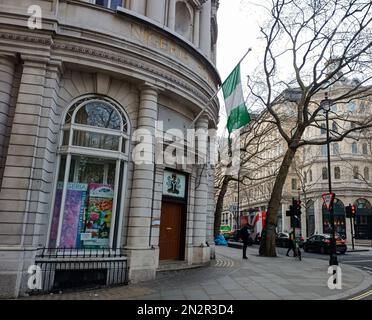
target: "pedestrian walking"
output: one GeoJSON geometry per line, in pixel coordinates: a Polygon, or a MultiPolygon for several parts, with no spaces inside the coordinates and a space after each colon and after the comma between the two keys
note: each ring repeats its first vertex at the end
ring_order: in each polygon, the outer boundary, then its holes
{"type": "Polygon", "coordinates": [[[289,240],[288,242],[289,246],[287,251],[286,256],[289,256],[289,253],[292,249],[293,253],[294,258],[297,255],[295,249],[295,234],[293,230],[292,230],[289,235],[289,240]]]}
{"type": "Polygon", "coordinates": [[[248,246],[250,242],[250,235],[249,228],[249,224],[247,223],[241,228],[240,233],[240,238],[242,239],[243,243],[243,259],[248,259],[246,255],[246,251],[248,246]]]}

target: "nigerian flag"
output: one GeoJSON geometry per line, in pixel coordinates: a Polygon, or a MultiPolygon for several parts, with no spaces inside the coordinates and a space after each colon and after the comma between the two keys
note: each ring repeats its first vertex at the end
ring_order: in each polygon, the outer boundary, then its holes
{"type": "Polygon", "coordinates": [[[243,92],[241,84],[240,67],[240,62],[225,81],[222,86],[223,93],[225,101],[226,110],[228,118],[227,121],[227,127],[229,134],[236,129],[240,128],[244,126],[249,123],[251,119],[246,107],[243,95],[243,92]]]}

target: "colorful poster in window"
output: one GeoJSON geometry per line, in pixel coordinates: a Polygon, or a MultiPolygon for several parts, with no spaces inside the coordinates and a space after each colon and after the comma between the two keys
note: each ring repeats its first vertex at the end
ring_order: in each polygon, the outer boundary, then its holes
{"type": "Polygon", "coordinates": [[[105,248],[109,247],[109,239],[111,224],[113,206],[114,190],[112,185],[93,183],[89,185],[89,196],[88,205],[85,217],[85,230],[83,234],[80,235],[85,248],[105,248]]]}
{"type": "MultiPolygon", "coordinates": [[[[72,248],[80,248],[80,236],[83,226],[83,222],[86,205],[86,198],[88,186],[87,184],[79,183],[68,183],[67,187],[62,226],[60,242],[59,247],[72,248]]],[[[58,182],[55,201],[54,211],[51,229],[50,242],[50,247],[55,247],[57,238],[59,217],[60,215],[62,195],[63,186],[63,182],[58,182]]]]}
{"type": "Polygon", "coordinates": [[[163,195],[179,198],[185,198],[186,176],[172,171],[165,170],[164,172],[163,187],[163,195]]]}

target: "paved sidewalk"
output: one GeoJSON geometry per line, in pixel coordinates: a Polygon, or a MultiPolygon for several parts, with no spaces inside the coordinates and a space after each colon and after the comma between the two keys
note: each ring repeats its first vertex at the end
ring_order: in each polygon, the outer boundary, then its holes
{"type": "Polygon", "coordinates": [[[133,299],[156,300],[231,300],[235,299],[244,300],[277,300],[281,299],[296,300],[331,299],[341,299],[362,291],[372,285],[372,277],[365,272],[348,265],[340,265],[342,269],[342,290],[330,290],[327,285],[328,277],[328,263],[323,260],[309,258],[299,261],[291,257],[279,256],[275,258],[258,257],[256,247],[247,248],[248,260],[241,260],[241,250],[227,247],[216,247],[217,258],[210,267],[159,273],[156,280],[116,288],[82,292],[29,297],[25,299],[90,299],[133,299]]]}

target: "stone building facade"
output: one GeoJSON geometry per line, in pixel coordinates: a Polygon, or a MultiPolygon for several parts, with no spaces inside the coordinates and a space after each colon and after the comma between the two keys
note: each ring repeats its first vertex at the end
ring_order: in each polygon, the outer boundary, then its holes
{"type": "MultiPolygon", "coordinates": [[[[357,244],[372,245],[372,180],[371,172],[372,168],[371,129],[367,129],[349,134],[347,138],[339,142],[330,143],[331,158],[332,190],[336,195],[335,206],[335,227],[337,232],[346,238],[347,242],[351,243],[351,230],[353,226],[353,233],[357,244]],[[356,213],[355,222],[352,227],[349,219],[345,217],[345,206],[350,204],[356,206],[356,213]]],[[[278,214],[277,227],[277,232],[288,232],[291,228],[291,219],[285,215],[293,199],[300,199],[302,203],[301,230],[303,236],[307,237],[315,233],[329,233],[329,215],[322,198],[322,194],[328,192],[327,145],[307,145],[299,149],[296,154],[295,160],[290,168],[283,190],[281,203],[278,214]]],[[[265,151],[259,154],[258,160],[249,162],[246,168],[242,168],[254,173],[254,180],[248,181],[240,185],[240,214],[247,215],[255,215],[257,211],[266,212],[275,176],[286,150],[286,144],[277,131],[273,131],[269,139],[270,143],[263,146],[265,151]]],[[[371,116],[370,97],[332,105],[330,113],[329,125],[332,137],[348,129],[363,119],[371,116]]],[[[222,223],[233,223],[231,208],[237,205],[237,182],[232,182],[224,204],[224,211],[222,217],[222,223]]],[[[307,129],[304,134],[304,139],[308,141],[315,140],[325,140],[326,134],[325,116],[320,114],[317,124],[307,129]]],[[[330,93],[330,97],[339,93],[338,91],[347,90],[344,84],[339,84],[330,93]]],[[[318,101],[325,96],[323,92],[318,101]]]]}
{"type": "MultiPolygon", "coordinates": [[[[27,292],[28,268],[34,264],[38,247],[71,248],[78,258],[81,250],[124,250],[127,260],[129,280],[135,282],[154,278],[160,264],[175,261],[184,266],[208,263],[213,252],[213,202],[208,195],[213,194],[213,173],[206,164],[159,164],[155,161],[157,146],[154,132],[172,129],[186,130],[213,95],[221,81],[215,67],[216,52],[218,0],[88,0],[84,1],[64,0],[3,0],[0,5],[0,246],[0,297],[15,297],[27,292]],[[143,140],[150,146],[150,163],[133,162],[132,155],[143,140]],[[163,129],[158,129],[158,121],[162,121],[163,129]]],[[[219,108],[218,101],[213,101],[194,126],[198,129],[216,128],[219,108]]]]}

